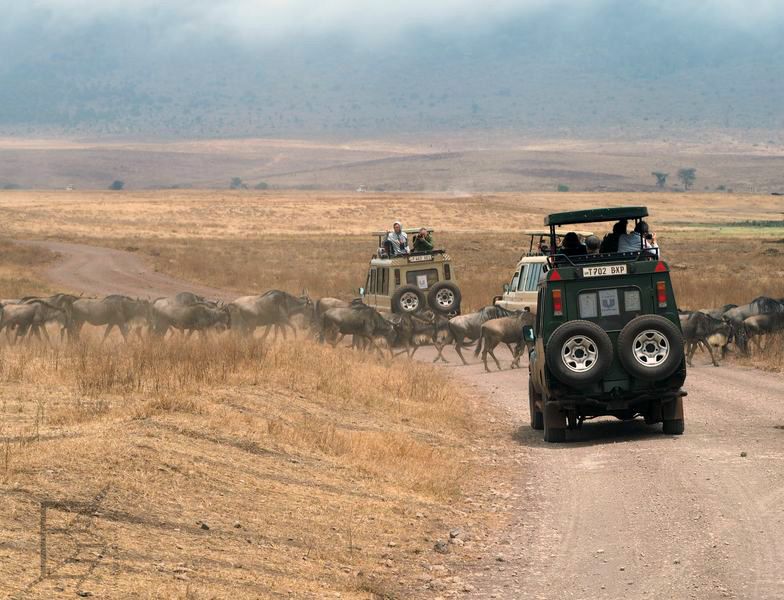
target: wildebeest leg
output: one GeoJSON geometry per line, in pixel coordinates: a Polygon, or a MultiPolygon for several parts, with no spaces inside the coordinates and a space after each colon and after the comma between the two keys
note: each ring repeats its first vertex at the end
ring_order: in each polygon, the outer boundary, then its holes
{"type": "Polygon", "coordinates": [[[115,323],[108,323],[106,329],[102,338],[101,343],[102,344],[104,343],[110,334],[111,330],[115,327],[115,323]]]}
{"type": "Polygon", "coordinates": [[[455,341],[455,349],[457,353],[462,361],[464,365],[469,365],[468,364],[462,353],[461,349],[463,345],[463,338],[456,338],[455,341]]]}
{"type": "Polygon", "coordinates": [[[708,351],[711,358],[712,364],[716,367],[720,366],[719,365],[715,358],[712,346],[708,342],[706,338],[703,342],[708,351]]]}
{"type": "Polygon", "coordinates": [[[261,342],[265,341],[269,334],[272,328],[272,325],[267,325],[260,339],[261,342]]]}
{"type": "Polygon", "coordinates": [[[127,325],[123,323],[121,323],[117,325],[117,326],[126,344],[128,341],[128,333],[129,333],[127,325]]]}
{"type": "Polygon", "coordinates": [[[510,343],[506,342],[505,343],[506,345],[509,350],[510,354],[511,353],[513,357],[515,353],[510,343]]]}
{"type": "Polygon", "coordinates": [[[491,356],[495,362],[499,371],[502,370],[500,363],[494,353],[494,350],[497,346],[497,342],[494,343],[487,339],[482,340],[484,348],[482,353],[485,370],[489,372],[489,369],[487,365],[487,353],[491,356]]]}
{"type": "Polygon", "coordinates": [[[693,356],[696,350],[696,343],[692,342],[687,342],[687,364],[690,368],[692,365],[692,360],[693,356]]]}
{"type": "Polygon", "coordinates": [[[437,351],[437,356],[433,359],[433,363],[437,362],[439,359],[448,364],[448,360],[443,357],[443,351],[447,344],[445,343],[434,342],[433,344],[437,351]]]}

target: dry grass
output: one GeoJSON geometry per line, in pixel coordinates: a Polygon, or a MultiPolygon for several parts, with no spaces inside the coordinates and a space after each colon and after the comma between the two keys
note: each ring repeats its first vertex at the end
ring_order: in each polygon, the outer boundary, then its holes
{"type": "MultiPolygon", "coordinates": [[[[163,345],[97,346],[90,341],[73,349],[33,347],[0,350],[0,525],[8,542],[0,542],[4,591],[46,597],[83,588],[99,596],[187,597],[323,597],[336,591],[347,597],[405,594],[432,555],[433,541],[468,513],[477,528],[487,527],[488,515],[460,504],[466,492],[507,476],[506,445],[494,453],[487,450],[509,431],[503,416],[496,427],[476,415],[470,400],[441,371],[401,361],[388,365],[364,355],[302,343],[280,347],[225,338],[203,344],[173,340],[163,345]],[[67,503],[50,513],[50,577],[36,583],[39,506],[42,500],[67,503]],[[63,508],[90,507],[80,515],[63,508]]],[[[744,302],[762,294],[784,296],[781,244],[764,243],[784,236],[778,231],[713,231],[682,224],[780,218],[780,200],[715,194],[661,194],[639,197],[592,194],[514,194],[461,197],[448,196],[149,192],[144,194],[0,193],[0,212],[6,232],[15,237],[53,237],[135,249],[160,271],[242,293],[277,288],[348,297],[362,282],[374,241],[365,234],[400,216],[409,224],[428,223],[453,256],[468,310],[489,302],[509,278],[523,245],[517,230],[540,225],[543,213],[586,206],[648,204],[682,304],[692,308],[744,302]]],[[[6,243],[0,246],[0,297],[49,292],[38,271],[53,257],[6,243]]],[[[781,370],[784,356],[780,338],[757,364],[781,370]]]]}
{"type": "Polygon", "coordinates": [[[5,548],[3,589],[47,596],[59,587],[74,592],[81,586],[99,596],[122,596],[138,589],[152,597],[182,596],[186,588],[205,597],[287,595],[318,598],[337,590],[345,597],[372,597],[365,590],[386,587],[402,594],[410,588],[424,555],[431,556],[434,538],[443,536],[452,515],[449,505],[491,473],[477,473],[477,459],[467,449],[486,434],[468,399],[437,370],[418,364],[387,364],[349,350],[331,350],[304,341],[295,346],[267,346],[226,336],[209,342],[172,340],[162,344],[138,344],[101,348],[89,341],[73,349],[35,346],[0,350],[1,426],[5,442],[0,453],[0,526],[17,542],[5,548]],[[96,505],[87,516],[52,510],[50,565],[52,576],[36,584],[38,504],[42,500],[96,505]]]}
{"type": "Polygon", "coordinates": [[[55,256],[51,253],[43,250],[32,253],[28,248],[19,245],[7,240],[0,240],[0,298],[16,298],[28,295],[45,295],[51,293],[51,288],[41,277],[39,273],[40,269],[50,263],[55,256]]]}

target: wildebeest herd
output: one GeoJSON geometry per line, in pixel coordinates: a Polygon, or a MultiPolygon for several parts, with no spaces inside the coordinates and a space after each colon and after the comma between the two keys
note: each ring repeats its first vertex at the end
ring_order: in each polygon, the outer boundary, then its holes
{"type": "Polygon", "coordinates": [[[691,366],[692,357],[697,348],[701,347],[709,352],[713,365],[718,366],[715,351],[723,357],[731,343],[742,354],[750,354],[752,345],[756,345],[759,352],[764,352],[763,340],[773,334],[784,331],[784,300],[761,296],[744,305],[729,304],[717,309],[703,309],[695,311],[680,310],[680,316],[684,339],[686,344],[687,362],[691,366]]]}
{"type": "Polygon", "coordinates": [[[52,344],[46,325],[57,324],[61,340],[77,341],[85,324],[104,328],[102,343],[116,327],[126,342],[134,335],[140,338],[163,339],[170,333],[178,332],[189,337],[195,332],[203,336],[228,331],[241,336],[253,336],[257,329],[263,328],[262,340],[272,331],[285,339],[289,330],[306,329],[321,342],[336,345],[346,336],[352,336],[352,346],[392,355],[405,353],[411,358],[421,345],[433,345],[438,352],[434,360],[448,362],[443,353],[446,346],[453,345],[463,363],[468,364],[461,350],[475,345],[474,356],[481,354],[486,370],[488,354],[500,370],[502,366],[493,352],[499,344],[506,344],[513,356],[512,367],[517,367],[526,345],[522,333],[524,325],[533,325],[533,315],[527,311],[513,312],[491,304],[476,312],[451,318],[430,310],[404,315],[381,313],[357,299],[352,301],[328,297],[313,301],[306,291],[297,296],[279,290],[271,290],[263,294],[240,297],[229,303],[209,300],[189,292],[151,300],[115,294],[100,298],[88,298],[61,293],[46,297],[29,297],[0,300],[0,331],[5,330],[7,340],[12,345],[33,337],[52,344]]]}

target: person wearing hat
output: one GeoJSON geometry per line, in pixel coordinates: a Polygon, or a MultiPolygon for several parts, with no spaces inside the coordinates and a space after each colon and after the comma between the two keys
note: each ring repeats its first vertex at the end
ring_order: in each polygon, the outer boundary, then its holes
{"type": "Polygon", "coordinates": [[[402,229],[402,225],[400,221],[396,221],[393,225],[393,231],[388,233],[386,241],[391,250],[390,255],[393,256],[405,255],[409,253],[407,234],[402,229]]]}

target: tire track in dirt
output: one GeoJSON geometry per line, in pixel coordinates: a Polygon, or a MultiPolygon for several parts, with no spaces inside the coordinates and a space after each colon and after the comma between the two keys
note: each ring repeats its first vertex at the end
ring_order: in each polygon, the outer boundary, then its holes
{"type": "MultiPolygon", "coordinates": [[[[459,576],[473,586],[471,598],[784,598],[784,578],[779,567],[784,559],[784,430],[784,376],[746,368],[700,365],[690,369],[686,385],[686,435],[674,437],[661,435],[660,427],[606,419],[586,423],[581,431],[571,432],[569,444],[547,444],[528,425],[526,369],[486,373],[478,362],[465,367],[453,363],[445,368],[458,381],[503,408],[516,428],[509,434],[525,468],[516,483],[522,492],[506,530],[481,550],[486,559],[459,576]],[[491,559],[500,553],[506,557],[502,564],[491,559]]],[[[62,258],[48,270],[47,277],[64,288],[92,294],[169,295],[185,289],[224,300],[239,295],[181,281],[153,271],[131,252],[49,241],[28,243],[57,252],[62,258]]],[[[434,356],[425,349],[419,353],[425,361],[434,356]]]]}

